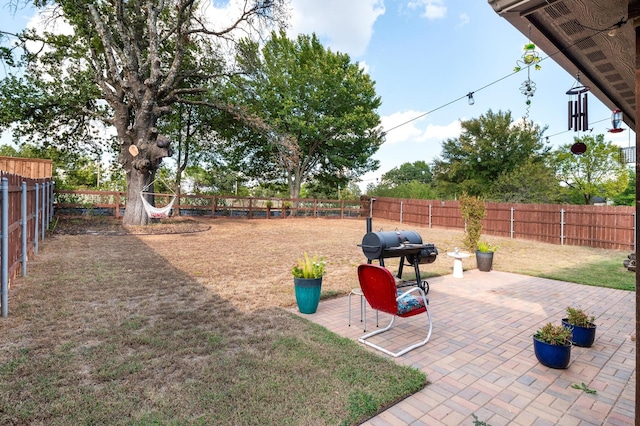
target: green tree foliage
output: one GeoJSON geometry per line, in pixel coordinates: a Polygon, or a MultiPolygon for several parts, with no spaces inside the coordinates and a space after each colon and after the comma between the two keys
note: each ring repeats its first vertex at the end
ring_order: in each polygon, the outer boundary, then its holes
{"type": "Polygon", "coordinates": [[[478,118],[461,122],[462,132],[458,138],[445,140],[440,157],[434,161],[432,170],[438,192],[444,197],[451,197],[464,192],[470,195],[486,196],[495,193],[494,186],[500,174],[510,173],[531,161],[541,163],[549,149],[541,141],[542,131],[539,126],[526,123],[514,124],[510,111],[494,113],[490,110],[478,118]]]}
{"type": "MultiPolygon", "coordinates": [[[[52,11],[56,19],[64,19],[73,30],[71,35],[42,31],[27,30],[15,36],[27,54],[23,56],[24,73],[10,75],[0,82],[0,128],[15,126],[15,134],[31,137],[41,143],[55,144],[65,150],[74,149],[81,151],[95,144],[106,128],[116,128],[118,160],[127,177],[127,207],[123,220],[125,224],[137,225],[149,223],[139,195],[141,189],[152,181],[164,158],[172,154],[171,140],[160,133],[163,118],[169,116],[177,104],[204,105],[222,111],[231,118],[253,124],[250,117],[240,109],[210,95],[223,85],[224,77],[232,74],[223,55],[223,45],[234,42],[235,34],[246,35],[264,24],[275,23],[283,24],[285,0],[251,0],[240,2],[235,16],[225,17],[229,23],[211,27],[198,0],[98,1],[55,0],[33,2],[36,7],[52,11]]],[[[113,146],[107,136],[102,145],[113,146]]],[[[6,57],[6,48],[0,55],[6,57]]]]}
{"type": "Polygon", "coordinates": [[[235,167],[241,167],[243,171],[252,177],[287,183],[292,198],[298,198],[302,183],[317,180],[330,187],[346,187],[349,181],[377,167],[377,162],[371,158],[382,142],[381,131],[377,129],[381,121],[376,111],[381,101],[376,95],[373,82],[357,64],[351,63],[348,55],[334,52],[323,47],[316,36],[301,35],[295,40],[291,40],[282,32],[273,34],[260,51],[258,43],[246,40],[240,47],[238,61],[245,74],[236,80],[237,88],[231,98],[245,107],[249,114],[260,117],[268,131],[260,134],[237,131],[230,135],[226,159],[235,167]]]}
{"type": "Polygon", "coordinates": [[[576,155],[571,152],[571,144],[566,144],[558,148],[553,154],[553,162],[558,176],[562,184],[566,186],[570,195],[575,195],[585,204],[591,204],[593,196],[600,196],[608,199],[617,196],[627,187],[629,180],[628,172],[626,166],[619,161],[619,148],[610,142],[604,142],[604,135],[600,134],[594,137],[586,135],[580,138],[576,137],[573,141],[585,143],[587,147],[586,153],[576,155]]]}
{"type": "Polygon", "coordinates": [[[437,192],[434,189],[430,184],[421,183],[415,180],[392,187],[382,184],[368,188],[367,194],[371,196],[375,196],[396,198],[417,199],[434,199],[438,198],[437,192]]]}
{"type": "Polygon", "coordinates": [[[382,175],[381,180],[381,184],[390,187],[394,187],[414,181],[423,184],[429,184],[433,178],[431,170],[428,164],[424,161],[417,161],[413,163],[408,162],[394,168],[382,175]]]}
{"type": "Polygon", "coordinates": [[[300,198],[330,199],[333,200],[339,199],[348,200],[357,199],[360,197],[361,193],[359,186],[355,183],[348,183],[345,187],[339,184],[337,187],[326,183],[326,181],[321,181],[316,179],[308,183],[306,183],[301,187],[300,198]]]}
{"type": "Polygon", "coordinates": [[[52,161],[52,166],[53,178],[56,183],[56,188],[61,189],[80,189],[95,188],[105,185],[105,181],[110,178],[111,173],[109,169],[100,164],[98,160],[89,156],[74,152],[64,151],[52,146],[44,147],[38,146],[33,144],[25,143],[16,148],[9,145],[0,146],[0,155],[5,156],[26,158],[49,159],[52,161]]]}
{"type": "MultiPolygon", "coordinates": [[[[225,119],[223,114],[219,111],[203,105],[176,104],[169,115],[161,119],[159,124],[162,134],[167,135],[173,143],[173,153],[172,157],[176,163],[174,186],[179,194],[184,173],[189,169],[193,172],[199,168],[211,168],[216,178],[221,176],[217,172],[221,167],[220,155],[217,151],[217,133],[215,129],[223,127],[225,119]]],[[[218,186],[222,183],[215,183],[208,179],[211,186],[218,186]]],[[[200,182],[196,180],[195,190],[200,182]]]]}
{"type": "Polygon", "coordinates": [[[629,178],[627,187],[618,195],[613,197],[614,204],[617,205],[634,206],[636,203],[636,174],[634,170],[628,169],[629,178]]]}
{"type": "Polygon", "coordinates": [[[242,196],[249,196],[249,191],[247,184],[248,179],[243,175],[239,173],[231,171],[227,167],[218,165],[213,165],[205,168],[201,166],[190,166],[185,171],[185,175],[189,180],[193,186],[192,191],[199,194],[237,195],[242,196]]]}
{"type": "Polygon", "coordinates": [[[561,188],[553,168],[540,161],[527,161],[526,163],[511,171],[501,173],[495,181],[493,187],[493,192],[487,197],[497,202],[520,203],[557,203],[561,201],[561,188]]]}

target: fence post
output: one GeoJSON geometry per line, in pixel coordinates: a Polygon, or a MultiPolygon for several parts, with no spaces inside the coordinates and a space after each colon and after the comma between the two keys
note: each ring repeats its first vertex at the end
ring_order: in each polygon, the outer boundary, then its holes
{"type": "Polygon", "coordinates": [[[564,245],[564,226],[565,222],[564,217],[565,210],[563,209],[561,209],[561,233],[560,237],[561,245],[564,245]]]}
{"type": "Polygon", "coordinates": [[[119,219],[120,217],[120,193],[118,190],[115,195],[115,215],[116,219],[119,219]]]}
{"type": "Polygon", "coordinates": [[[48,181],[46,183],[45,181],[47,197],[46,212],[47,210],[46,222],[47,228],[49,227],[51,220],[51,210],[52,212],[51,203],[52,196],[51,187],[51,183],[52,182],[48,181]]]}
{"type": "Polygon", "coordinates": [[[510,218],[510,238],[513,239],[514,237],[514,212],[515,208],[513,207],[511,207],[510,218]]]}
{"type": "Polygon", "coordinates": [[[401,201],[400,204],[400,223],[404,222],[403,221],[403,201],[401,201]]]}
{"type": "Polygon", "coordinates": [[[45,234],[46,208],[46,204],[47,202],[45,188],[46,186],[44,182],[41,186],[42,190],[42,197],[41,204],[42,208],[41,221],[41,240],[45,241],[44,240],[45,238],[45,234]]]}
{"type": "Polygon", "coordinates": [[[428,216],[429,214],[428,221],[428,227],[431,228],[432,228],[432,205],[430,202],[429,207],[429,211],[428,216]]]}
{"type": "Polygon", "coordinates": [[[54,213],[54,198],[55,182],[51,181],[49,183],[50,192],[49,201],[49,215],[48,226],[52,224],[54,213]]]}
{"type": "Polygon", "coordinates": [[[4,176],[1,181],[2,201],[2,215],[1,226],[2,240],[1,245],[2,249],[1,260],[2,265],[1,270],[1,292],[2,314],[3,318],[8,316],[8,260],[9,262],[8,253],[8,210],[9,199],[8,188],[8,179],[4,176]]]}
{"type": "Polygon", "coordinates": [[[35,187],[34,192],[35,196],[34,209],[34,253],[37,254],[39,245],[39,210],[39,184],[35,182],[35,187]]]}
{"type": "Polygon", "coordinates": [[[22,236],[21,240],[22,250],[21,256],[22,270],[22,276],[26,276],[27,270],[27,265],[26,267],[27,259],[27,182],[23,180],[21,187],[21,228],[22,236]]]}

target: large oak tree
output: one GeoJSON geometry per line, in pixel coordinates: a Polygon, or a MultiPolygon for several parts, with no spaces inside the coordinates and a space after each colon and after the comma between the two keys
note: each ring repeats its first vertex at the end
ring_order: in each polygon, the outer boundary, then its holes
{"type": "Polygon", "coordinates": [[[287,183],[291,198],[299,198],[301,183],[316,180],[332,187],[347,187],[347,182],[378,166],[378,162],[371,158],[383,141],[377,109],[381,102],[375,92],[374,83],[356,62],[352,64],[348,55],[324,48],[315,35],[299,35],[296,40],[289,40],[283,31],[273,34],[261,50],[256,42],[246,40],[239,51],[238,60],[244,73],[236,82],[237,88],[232,96],[252,115],[259,116],[268,130],[259,134],[242,131],[229,136],[230,145],[227,154],[230,164],[252,177],[287,183]]]}
{"type": "MultiPolygon", "coordinates": [[[[83,143],[93,143],[98,122],[116,129],[118,159],[127,176],[127,206],[124,218],[124,224],[146,224],[148,219],[140,198],[141,189],[152,182],[163,158],[171,154],[171,141],[160,133],[157,126],[160,118],[171,113],[173,106],[179,103],[206,105],[228,111],[236,119],[247,118],[241,110],[205,96],[211,88],[221,84],[223,76],[229,73],[221,52],[226,43],[232,42],[239,29],[242,37],[266,23],[278,22],[283,16],[284,0],[251,0],[231,2],[238,5],[237,13],[225,24],[208,22],[198,0],[34,0],[34,6],[48,10],[52,20],[63,20],[73,29],[70,34],[28,30],[16,35],[25,50],[25,74],[10,75],[0,83],[0,125],[4,128],[14,124],[19,135],[29,135],[45,143],[79,147],[83,143]]],[[[2,53],[6,59],[9,51],[5,48],[2,53]]]]}

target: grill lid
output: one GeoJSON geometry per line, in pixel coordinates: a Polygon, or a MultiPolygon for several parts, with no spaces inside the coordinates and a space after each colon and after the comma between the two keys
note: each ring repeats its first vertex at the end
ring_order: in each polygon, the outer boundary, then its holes
{"type": "Polygon", "coordinates": [[[419,253],[424,247],[421,236],[415,231],[388,231],[384,232],[369,232],[363,236],[361,247],[368,260],[378,259],[384,257],[399,257],[408,254],[412,254],[419,253]]]}

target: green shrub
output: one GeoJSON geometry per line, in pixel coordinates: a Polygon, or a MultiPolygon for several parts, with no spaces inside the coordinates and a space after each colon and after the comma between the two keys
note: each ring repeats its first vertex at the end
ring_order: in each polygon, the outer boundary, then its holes
{"type": "Polygon", "coordinates": [[[567,316],[567,321],[570,325],[574,325],[582,327],[588,327],[593,324],[595,320],[595,316],[589,316],[584,310],[577,308],[573,308],[569,306],[566,308],[567,316]]]}
{"type": "Polygon", "coordinates": [[[484,201],[477,197],[468,195],[464,192],[459,199],[459,204],[462,216],[465,222],[465,236],[463,242],[468,250],[475,252],[478,246],[478,242],[482,232],[483,224],[482,220],[486,215],[486,207],[484,201]]]}
{"type": "Polygon", "coordinates": [[[571,343],[572,335],[571,329],[565,327],[561,325],[554,325],[550,322],[546,324],[534,334],[534,337],[539,340],[552,345],[558,345],[563,346],[571,343]]]}

